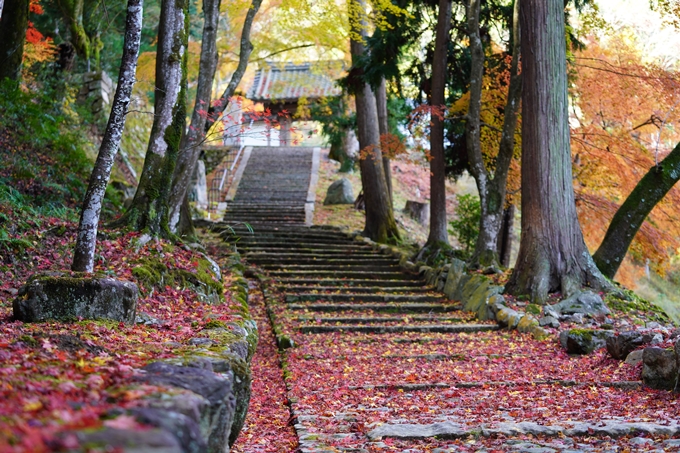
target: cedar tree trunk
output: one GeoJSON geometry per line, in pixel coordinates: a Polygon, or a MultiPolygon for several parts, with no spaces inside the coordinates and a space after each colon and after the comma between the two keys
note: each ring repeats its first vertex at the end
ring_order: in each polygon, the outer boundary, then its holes
{"type": "Polygon", "coordinates": [[[610,287],[595,265],[585,245],[576,214],[572,177],[568,112],[566,53],[563,0],[548,0],[543,2],[523,1],[520,9],[523,88],[522,100],[523,110],[522,144],[522,236],[517,264],[505,289],[513,295],[528,294],[532,302],[544,304],[550,292],[559,291],[567,298],[583,286],[591,286],[599,290],[610,287]]]}
{"type": "Polygon", "coordinates": [[[188,30],[188,0],[162,0],[158,36],[158,47],[156,57],[156,81],[154,111],[154,119],[142,173],[136,193],[131,205],[116,225],[127,225],[139,231],[144,231],[153,236],[170,235],[168,224],[170,189],[180,145],[186,122],[186,65],[188,30]]]}
{"type": "MultiPolygon", "coordinates": [[[[360,160],[360,166],[362,185],[365,198],[366,221],[363,234],[376,242],[386,242],[400,237],[393,214],[382,162],[382,156],[380,148],[380,138],[376,100],[373,91],[360,74],[355,74],[352,80],[356,103],[358,138],[361,150],[367,155],[360,160]]],[[[354,66],[358,66],[356,60],[364,54],[365,50],[363,39],[365,35],[366,25],[363,15],[365,10],[365,4],[363,0],[351,0],[349,4],[350,8],[350,24],[352,29],[351,50],[354,66]]]]}
{"type": "MultiPolygon", "coordinates": [[[[445,176],[444,141],[444,120],[435,114],[431,114],[430,150],[431,154],[430,169],[430,214],[429,235],[424,248],[435,249],[449,245],[447,225],[445,176]]],[[[432,67],[432,85],[430,103],[431,107],[438,108],[445,106],[445,97],[447,54],[451,24],[452,6],[452,0],[440,0],[434,53],[432,67]]]]}
{"type": "Polygon", "coordinates": [[[678,144],[666,158],[657,165],[652,167],[639,182],[614,215],[603,240],[593,258],[601,272],[606,276],[613,279],[635,235],[648,215],[654,207],[668,192],[680,178],[680,144],[678,144]]]}
{"type": "Polygon", "coordinates": [[[497,266],[499,262],[498,250],[499,234],[503,223],[507,180],[508,173],[513,154],[515,142],[514,138],[520,101],[522,81],[519,72],[520,38],[519,14],[520,0],[515,1],[513,19],[513,44],[510,80],[501,139],[493,173],[487,169],[482,155],[480,135],[481,121],[481,103],[484,57],[484,53],[479,28],[479,0],[471,0],[468,9],[468,31],[470,39],[471,63],[470,104],[466,129],[468,153],[471,174],[475,179],[480,198],[480,224],[479,233],[473,254],[470,260],[471,267],[497,266]]]}
{"type": "MultiPolygon", "coordinates": [[[[386,83],[384,77],[382,77],[380,84],[375,92],[379,129],[381,139],[386,139],[389,132],[387,102],[386,83]]],[[[391,172],[390,157],[384,153],[383,154],[382,159],[391,207],[393,208],[393,194],[391,172]]]]}
{"type": "Polygon", "coordinates": [[[23,51],[28,23],[29,7],[29,0],[6,0],[0,20],[0,80],[7,78],[14,80],[19,80],[21,76],[21,70],[23,58],[23,51]]]}
{"type": "Polygon", "coordinates": [[[126,25],[123,52],[117,85],[108,122],[90,180],[83,204],[77,235],[72,266],[72,271],[83,272],[92,272],[94,267],[94,255],[96,244],[98,226],[103,199],[124,128],[127,111],[130,101],[134,83],[141,38],[142,24],[143,0],[128,0],[126,25]]]}

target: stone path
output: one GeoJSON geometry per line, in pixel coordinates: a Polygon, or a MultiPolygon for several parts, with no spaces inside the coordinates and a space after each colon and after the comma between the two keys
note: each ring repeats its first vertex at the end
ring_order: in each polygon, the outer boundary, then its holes
{"type": "MultiPolygon", "coordinates": [[[[389,247],[379,247],[334,228],[306,226],[282,208],[275,212],[269,205],[265,209],[235,210],[233,219],[227,215],[221,234],[226,241],[235,243],[261,287],[281,357],[291,414],[301,452],[358,452],[391,451],[408,452],[509,451],[540,453],[594,451],[680,451],[680,433],[679,404],[670,393],[640,389],[635,371],[598,355],[567,357],[554,340],[538,341],[514,331],[498,331],[495,324],[476,322],[469,313],[461,311],[460,301],[450,301],[426,285],[420,275],[405,271],[389,247]],[[253,224],[253,233],[233,221],[253,224]]],[[[257,189],[237,196],[235,200],[277,200],[283,207],[294,198],[299,205],[304,190],[296,176],[287,197],[257,189]]],[[[258,182],[268,187],[286,187],[279,174],[271,179],[260,170],[258,182]]],[[[244,183],[239,190],[252,187],[244,183]]]]}

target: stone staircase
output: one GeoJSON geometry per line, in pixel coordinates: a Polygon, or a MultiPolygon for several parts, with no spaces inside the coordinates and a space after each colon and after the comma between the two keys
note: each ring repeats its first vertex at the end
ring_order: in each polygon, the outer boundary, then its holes
{"type": "Polygon", "coordinates": [[[246,223],[253,226],[262,225],[311,225],[319,155],[318,148],[284,147],[274,148],[260,147],[246,150],[244,157],[233,183],[233,189],[227,197],[227,207],[224,218],[233,223],[246,223]]]}
{"type": "Polygon", "coordinates": [[[223,239],[234,243],[247,262],[260,268],[269,277],[298,333],[345,332],[383,333],[406,332],[462,332],[483,331],[496,329],[496,324],[477,324],[466,322],[471,316],[461,316],[459,303],[450,301],[442,294],[428,287],[421,275],[402,270],[398,258],[384,254],[362,241],[358,241],[341,230],[325,227],[284,226],[260,224],[251,232],[242,226],[222,228],[223,239]]]}

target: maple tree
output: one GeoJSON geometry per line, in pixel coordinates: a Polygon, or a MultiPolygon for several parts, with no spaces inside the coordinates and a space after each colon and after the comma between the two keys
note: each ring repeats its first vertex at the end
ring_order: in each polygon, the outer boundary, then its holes
{"type": "MultiPolygon", "coordinates": [[[[676,73],[642,60],[642,56],[626,31],[608,34],[603,42],[592,37],[587,42],[587,47],[576,54],[573,64],[576,82],[572,88],[575,110],[572,132],[572,148],[578,206],[587,242],[593,250],[605,245],[594,256],[606,275],[613,277],[632,239],[632,249],[620,279],[627,284],[634,283],[632,261],[644,264],[645,259],[649,259],[656,270],[662,274],[669,257],[668,251],[678,247],[675,231],[676,220],[673,206],[680,201],[678,189],[673,189],[664,197],[664,193],[673,186],[673,177],[672,150],[680,138],[676,130],[675,110],[680,94],[678,90],[679,82],[676,73]],[[610,222],[619,206],[626,199],[641,209],[641,213],[651,211],[649,221],[643,222],[645,215],[629,222],[610,222]],[[646,173],[651,177],[655,174],[664,181],[652,185],[655,191],[665,187],[663,194],[635,197],[643,187],[638,184],[646,173]],[[626,239],[603,242],[604,232],[608,230],[623,232],[626,239]]],[[[627,215],[623,207],[617,216],[627,215]]]]}

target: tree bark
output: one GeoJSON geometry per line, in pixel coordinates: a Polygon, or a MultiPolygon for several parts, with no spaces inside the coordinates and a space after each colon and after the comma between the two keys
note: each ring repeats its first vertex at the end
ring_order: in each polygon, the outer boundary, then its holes
{"type": "Polygon", "coordinates": [[[186,66],[188,31],[188,0],[162,0],[158,37],[158,46],[156,58],[156,81],[154,111],[154,120],[139,185],[131,205],[123,217],[113,225],[127,225],[138,231],[144,231],[152,236],[171,235],[168,225],[170,191],[172,179],[186,121],[186,66]]]}
{"type": "Polygon", "coordinates": [[[652,167],[638,183],[614,215],[603,240],[598,249],[593,256],[594,261],[602,273],[609,278],[613,279],[621,264],[633,239],[647,217],[656,204],[660,202],[680,178],[680,144],[678,144],[665,159],[657,165],[652,167]]]}
{"type": "Polygon", "coordinates": [[[205,126],[205,134],[209,131],[212,126],[219,118],[229,104],[229,99],[233,96],[236,89],[246,71],[249,59],[253,49],[253,45],[250,41],[250,37],[253,21],[262,3],[262,0],[252,0],[250,7],[245,18],[241,36],[240,47],[239,62],[235,71],[233,74],[227,87],[221,96],[210,106],[209,113],[205,126]]]}
{"type": "MultiPolygon", "coordinates": [[[[444,120],[437,115],[431,114],[430,150],[431,154],[430,169],[430,211],[429,234],[424,248],[431,249],[449,245],[446,206],[444,135],[444,120]]],[[[430,104],[434,108],[440,108],[445,106],[445,95],[448,46],[451,26],[452,6],[452,0],[440,0],[434,53],[432,65],[432,84],[430,104]]]]}
{"type": "Polygon", "coordinates": [[[516,209],[514,204],[510,204],[504,211],[502,223],[498,237],[498,247],[499,261],[501,265],[507,269],[510,265],[513,241],[514,221],[516,209]]]}
{"type": "Polygon", "coordinates": [[[29,0],[6,0],[0,20],[0,81],[6,78],[14,80],[19,80],[21,76],[21,71],[23,59],[23,51],[28,24],[29,6],[29,0]]]}
{"type": "MultiPolygon", "coordinates": [[[[360,74],[352,79],[353,89],[356,98],[357,126],[360,149],[367,154],[360,162],[361,177],[366,209],[366,221],[363,234],[376,242],[386,242],[400,238],[392,209],[383,167],[380,146],[380,138],[377,109],[374,93],[360,74]]],[[[366,25],[363,16],[365,9],[365,4],[363,0],[350,0],[350,12],[351,40],[350,45],[353,62],[356,68],[359,59],[365,52],[363,41],[366,31],[366,25]]]]}
{"type": "Polygon", "coordinates": [[[591,286],[597,289],[609,288],[608,284],[595,265],[586,247],[577,218],[573,192],[568,114],[566,52],[563,6],[562,0],[550,0],[543,2],[524,1],[520,9],[523,88],[522,101],[523,111],[522,144],[522,236],[517,264],[505,289],[510,294],[528,294],[533,303],[545,304],[549,292],[560,291],[563,296],[569,296],[584,286],[591,286]]]}
{"type": "Polygon", "coordinates": [[[516,127],[521,94],[522,80],[519,74],[520,38],[519,10],[520,0],[515,1],[513,19],[513,44],[510,80],[501,139],[493,173],[487,169],[482,155],[480,138],[481,126],[481,104],[484,58],[484,53],[479,28],[479,0],[472,0],[468,8],[468,32],[470,37],[471,61],[470,105],[466,127],[466,140],[471,174],[475,179],[480,198],[480,206],[481,210],[479,235],[470,262],[471,267],[497,266],[499,262],[498,249],[499,234],[502,226],[505,204],[507,177],[514,150],[514,136],[516,127]]]}
{"type": "MultiPolygon", "coordinates": [[[[382,76],[380,84],[375,92],[378,118],[379,132],[381,138],[386,137],[389,132],[387,100],[386,85],[385,78],[382,76]]],[[[390,201],[390,205],[394,208],[393,203],[393,194],[390,157],[383,153],[382,159],[383,167],[390,201]]]]}
{"type": "Polygon", "coordinates": [[[83,204],[78,230],[71,270],[79,272],[92,272],[94,267],[94,256],[96,245],[97,233],[102,204],[116,154],[121,140],[128,108],[130,102],[135,79],[136,68],[141,39],[143,4],[143,0],[128,0],[126,24],[123,51],[117,86],[112,105],[111,112],[89,183],[83,204]]]}
{"type": "Polygon", "coordinates": [[[100,45],[99,38],[88,36],[83,23],[84,0],[57,0],[62,11],[63,17],[68,24],[72,43],[78,56],[84,59],[87,63],[89,69],[89,61],[93,53],[95,58],[95,67],[99,68],[100,64],[99,57],[99,47],[100,45]]]}
{"type": "Polygon", "coordinates": [[[212,86],[218,62],[217,43],[217,35],[221,0],[203,0],[204,23],[199,64],[196,98],[188,131],[183,135],[173,177],[169,210],[169,228],[172,233],[177,233],[180,221],[181,209],[189,187],[205,136],[205,124],[207,120],[207,114],[211,101],[212,86]]]}

